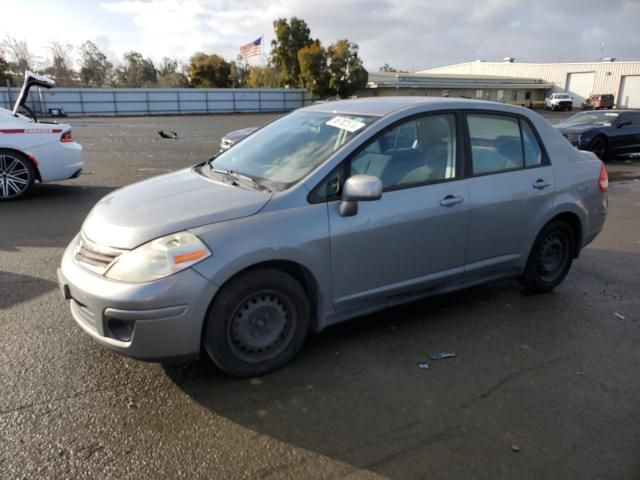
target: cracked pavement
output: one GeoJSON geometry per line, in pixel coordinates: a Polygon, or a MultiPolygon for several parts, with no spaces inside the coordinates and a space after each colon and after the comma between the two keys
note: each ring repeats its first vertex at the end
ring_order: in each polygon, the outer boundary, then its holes
{"type": "Polygon", "coordinates": [[[216,151],[220,136],[230,130],[265,123],[272,115],[189,117],[73,119],[75,138],[85,146],[86,172],[78,180],[39,186],[25,202],[0,204],[0,478],[136,478],[278,478],[585,479],[638,479],[640,475],[640,297],[637,286],[640,269],[640,180],[640,161],[611,163],[610,211],[605,230],[577,261],[565,282],[552,295],[525,295],[517,281],[504,280],[365,316],[310,336],[297,359],[285,369],[253,381],[231,379],[218,372],[209,361],[160,365],[123,358],[98,346],[74,324],[56,285],[56,269],[63,251],[93,204],[113,188],[202,161],[216,151]],[[429,362],[429,370],[417,368],[433,351],[455,351],[458,357],[429,362]],[[179,132],[180,140],[161,140],[156,133],[163,128],[179,132]]]}

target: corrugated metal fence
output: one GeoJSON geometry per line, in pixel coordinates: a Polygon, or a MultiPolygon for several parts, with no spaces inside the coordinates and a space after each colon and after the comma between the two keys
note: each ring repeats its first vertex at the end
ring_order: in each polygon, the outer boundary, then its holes
{"type": "MultiPolygon", "coordinates": [[[[235,112],[282,112],[299,108],[311,102],[311,96],[303,89],[200,89],[178,88],[171,89],[153,88],[56,88],[49,90],[35,88],[30,92],[27,104],[35,113],[48,114],[51,109],[61,109],[69,116],[111,115],[197,114],[235,112]]],[[[0,107],[11,109],[19,92],[18,88],[9,89],[0,87],[0,107]]]]}

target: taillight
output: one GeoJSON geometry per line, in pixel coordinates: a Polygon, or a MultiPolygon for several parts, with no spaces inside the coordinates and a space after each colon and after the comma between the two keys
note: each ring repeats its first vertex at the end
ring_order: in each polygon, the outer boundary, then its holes
{"type": "Polygon", "coordinates": [[[60,142],[64,143],[73,142],[73,140],[71,130],[69,130],[61,135],[60,142]]]}
{"type": "Polygon", "coordinates": [[[602,163],[598,180],[598,184],[600,191],[604,193],[608,191],[608,186],[609,182],[608,177],[608,173],[606,167],[604,163],[602,163]]]}

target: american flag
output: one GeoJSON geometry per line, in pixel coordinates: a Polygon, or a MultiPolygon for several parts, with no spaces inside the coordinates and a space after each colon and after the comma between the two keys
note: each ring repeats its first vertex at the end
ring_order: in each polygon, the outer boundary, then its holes
{"type": "Polygon", "coordinates": [[[241,46],[240,51],[241,56],[246,59],[263,54],[262,53],[262,37],[259,37],[258,39],[245,45],[241,46]]]}

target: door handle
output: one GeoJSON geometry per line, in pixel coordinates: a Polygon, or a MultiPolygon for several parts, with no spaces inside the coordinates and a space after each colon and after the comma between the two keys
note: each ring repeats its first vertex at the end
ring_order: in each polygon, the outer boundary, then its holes
{"type": "Polygon", "coordinates": [[[551,185],[550,184],[550,183],[543,179],[539,179],[531,186],[536,189],[541,190],[551,185]]]}
{"type": "Polygon", "coordinates": [[[463,203],[463,197],[461,196],[447,195],[440,201],[440,205],[445,207],[449,207],[459,203],[463,203]]]}

